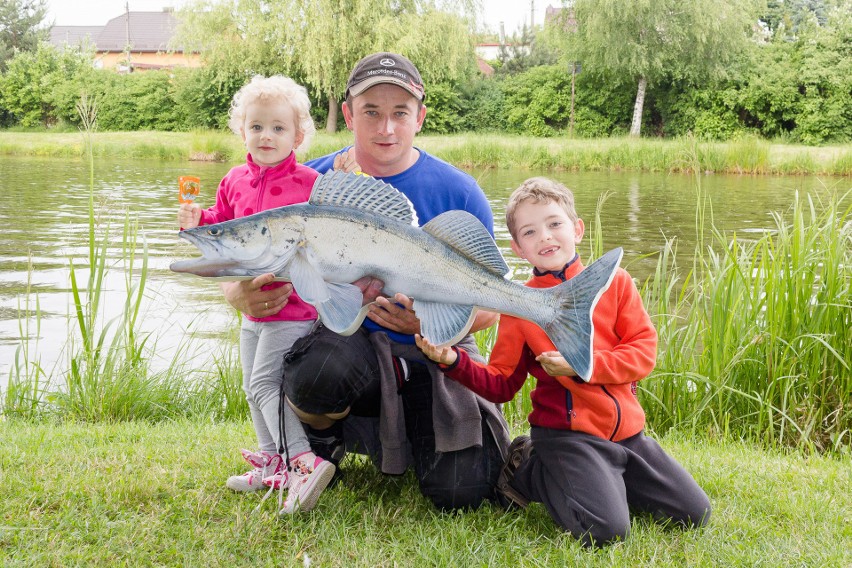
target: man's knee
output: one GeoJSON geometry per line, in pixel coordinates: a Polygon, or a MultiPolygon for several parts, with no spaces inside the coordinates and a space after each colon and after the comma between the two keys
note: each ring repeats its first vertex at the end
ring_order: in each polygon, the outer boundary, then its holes
{"type": "Polygon", "coordinates": [[[378,365],[375,353],[366,334],[359,331],[348,337],[340,336],[322,327],[313,333],[297,341],[284,358],[284,391],[293,406],[305,413],[318,415],[348,412],[354,401],[370,388],[378,389],[379,381],[378,365]]]}

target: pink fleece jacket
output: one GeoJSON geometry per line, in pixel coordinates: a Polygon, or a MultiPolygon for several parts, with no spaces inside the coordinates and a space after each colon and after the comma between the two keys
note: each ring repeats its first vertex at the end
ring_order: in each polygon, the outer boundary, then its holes
{"type": "MultiPolygon", "coordinates": [[[[290,156],[277,166],[271,167],[260,166],[254,163],[249,153],[246,164],[232,168],[222,180],[217,191],[216,204],[202,212],[200,225],[207,225],[242,217],[270,209],[308,201],[314,182],[319,174],[314,170],[296,162],[295,152],[291,152],[290,156]]],[[[245,315],[251,321],[299,321],[317,319],[316,310],[293,293],[290,297],[288,302],[277,314],[260,319],[245,315]]],[[[268,289],[283,286],[284,282],[275,282],[263,288],[268,289]]]]}

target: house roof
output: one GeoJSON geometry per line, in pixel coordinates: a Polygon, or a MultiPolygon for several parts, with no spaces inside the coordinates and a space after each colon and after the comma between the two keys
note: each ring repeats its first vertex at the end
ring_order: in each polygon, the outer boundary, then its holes
{"type": "Polygon", "coordinates": [[[88,35],[98,52],[123,52],[129,43],[132,52],[148,52],[169,51],[170,42],[177,26],[177,20],[170,9],[157,12],[138,12],[132,11],[109,20],[105,26],[54,26],[51,30],[50,43],[59,46],[66,44],[79,45],[88,35]]]}
{"type": "Polygon", "coordinates": [[[86,41],[92,44],[94,44],[104,26],[53,26],[50,30],[50,35],[49,40],[50,44],[57,46],[67,45],[77,45],[86,41]]]}

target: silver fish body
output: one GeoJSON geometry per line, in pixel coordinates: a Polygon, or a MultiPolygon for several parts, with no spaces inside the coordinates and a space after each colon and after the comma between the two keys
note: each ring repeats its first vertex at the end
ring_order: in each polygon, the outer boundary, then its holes
{"type": "Polygon", "coordinates": [[[363,322],[362,293],[350,283],[369,274],[382,280],[387,296],[400,292],[412,298],[423,336],[436,344],[453,344],[467,333],[478,308],[525,318],[542,327],[571,366],[587,381],[592,371],[592,309],[612,278],[621,258],[621,248],[609,252],[574,278],[554,288],[537,289],[524,286],[505,278],[508,268],[490,234],[474,216],[464,211],[449,211],[418,228],[411,205],[403,195],[390,186],[372,178],[336,172],[319,177],[308,203],[282,207],[226,222],[183,231],[180,236],[194,243],[202,252],[203,258],[171,264],[171,270],[222,279],[245,279],[271,272],[280,280],[290,280],[301,298],[316,307],[326,327],[344,335],[353,333],[363,322]]]}

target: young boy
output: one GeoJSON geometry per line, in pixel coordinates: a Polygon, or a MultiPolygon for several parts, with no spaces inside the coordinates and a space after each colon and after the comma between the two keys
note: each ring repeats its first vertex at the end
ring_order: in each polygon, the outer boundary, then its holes
{"type": "MultiPolygon", "coordinates": [[[[588,382],[581,380],[540,328],[527,321],[502,314],[497,339],[488,365],[473,362],[462,349],[438,348],[418,336],[417,344],[429,358],[440,364],[444,373],[492,402],[507,402],[521,389],[529,373],[538,380],[532,393],[531,436],[518,436],[510,446],[509,455],[498,480],[498,492],[504,500],[524,508],[530,501],[542,502],[556,523],[588,546],[600,545],[627,537],[630,527],[629,511],[650,513],[659,522],[671,521],[691,527],[704,525],[710,517],[710,500],[690,475],[653,440],[643,435],[645,416],[636,396],[636,383],[651,372],[655,364],[657,335],[630,275],[620,267],[608,289],[602,296],[593,313],[594,335],[593,373],[588,382]]],[[[512,237],[511,250],[534,265],[533,278],[525,285],[538,288],[553,287],[584,270],[576,249],[584,234],[584,222],[576,215],[573,193],[563,185],[545,178],[530,178],[511,194],[507,207],[506,222],[512,237]]]]}

